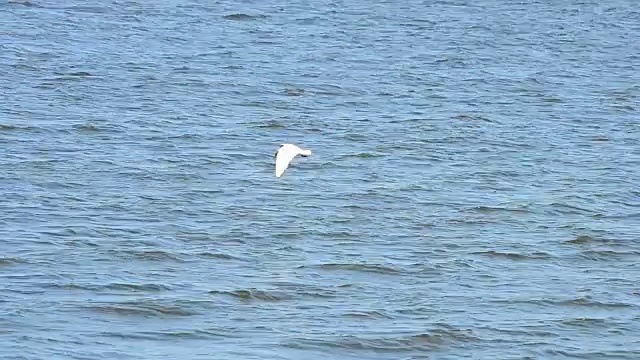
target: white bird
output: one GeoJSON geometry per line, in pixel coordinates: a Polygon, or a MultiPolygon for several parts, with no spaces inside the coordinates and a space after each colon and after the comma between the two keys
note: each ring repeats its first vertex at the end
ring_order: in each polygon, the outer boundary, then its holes
{"type": "Polygon", "coordinates": [[[290,162],[298,155],[306,157],[311,155],[311,150],[306,149],[302,149],[295,145],[291,144],[281,144],[281,145],[277,152],[275,153],[276,163],[275,171],[276,177],[281,177],[282,175],[289,166],[290,162]]]}

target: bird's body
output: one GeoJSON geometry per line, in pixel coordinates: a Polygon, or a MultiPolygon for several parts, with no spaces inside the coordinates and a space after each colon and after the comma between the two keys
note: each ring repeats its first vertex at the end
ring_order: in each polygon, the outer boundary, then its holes
{"type": "Polygon", "coordinates": [[[276,160],[275,173],[276,177],[281,177],[285,171],[289,166],[290,162],[298,155],[306,157],[311,155],[311,150],[306,149],[302,149],[295,145],[291,144],[282,144],[278,150],[275,155],[276,160]]]}

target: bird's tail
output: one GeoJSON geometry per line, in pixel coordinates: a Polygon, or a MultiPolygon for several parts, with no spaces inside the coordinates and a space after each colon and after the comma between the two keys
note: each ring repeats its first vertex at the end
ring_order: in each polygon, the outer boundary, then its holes
{"type": "Polygon", "coordinates": [[[310,156],[312,154],[311,150],[305,149],[307,150],[302,150],[300,151],[300,155],[305,156],[310,156]]]}

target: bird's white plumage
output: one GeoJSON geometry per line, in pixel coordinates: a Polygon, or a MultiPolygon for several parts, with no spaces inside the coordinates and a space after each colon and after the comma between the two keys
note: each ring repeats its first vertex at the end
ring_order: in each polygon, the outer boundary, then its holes
{"type": "Polygon", "coordinates": [[[288,168],[290,163],[296,156],[300,155],[305,157],[311,155],[311,150],[306,149],[302,149],[295,145],[291,144],[282,144],[278,150],[276,154],[276,162],[275,171],[276,177],[281,177],[287,168],[288,168]]]}

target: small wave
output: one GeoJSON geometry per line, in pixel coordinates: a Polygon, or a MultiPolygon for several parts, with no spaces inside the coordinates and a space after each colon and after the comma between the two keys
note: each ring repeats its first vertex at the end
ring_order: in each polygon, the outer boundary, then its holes
{"type": "Polygon", "coordinates": [[[44,284],[43,287],[53,289],[68,290],[66,291],[73,290],[92,290],[92,291],[96,288],[91,286],[76,284],[44,284]]]}
{"type": "MultiPolygon", "coordinates": [[[[198,188],[194,187],[188,190],[192,191],[190,192],[206,195],[223,194],[225,191],[218,188],[198,188]]],[[[183,234],[188,235],[202,235],[206,237],[204,238],[208,238],[208,233],[188,233],[186,232],[183,234]]],[[[158,200],[161,198],[151,198],[150,196],[150,200],[158,200]]],[[[210,161],[211,163],[218,163],[215,161],[210,161]]],[[[209,161],[208,159],[207,162],[209,162],[209,161]]]]}
{"type": "Polygon", "coordinates": [[[219,252],[202,251],[204,252],[195,253],[194,255],[199,257],[208,258],[220,259],[227,260],[245,260],[243,258],[223,253],[219,252]]]}
{"type": "Polygon", "coordinates": [[[595,239],[589,236],[584,235],[580,235],[575,238],[574,239],[565,241],[565,243],[578,244],[583,244],[590,243],[595,241],[595,239]]]}
{"type": "Polygon", "coordinates": [[[609,327],[608,321],[604,319],[590,318],[575,318],[571,319],[566,319],[560,320],[561,324],[574,327],[588,327],[586,328],[595,327],[609,327]]]}
{"type": "Polygon", "coordinates": [[[224,19],[231,20],[241,21],[252,20],[263,18],[265,18],[268,16],[260,14],[256,15],[252,15],[244,13],[233,13],[235,14],[230,14],[223,16],[224,19]]]}
{"type": "Polygon", "coordinates": [[[536,252],[529,254],[525,254],[505,252],[500,252],[492,250],[488,250],[490,251],[486,251],[474,252],[470,254],[477,255],[481,255],[493,257],[502,257],[513,260],[531,260],[548,259],[553,257],[549,253],[543,252],[536,252]]]}
{"type": "Polygon", "coordinates": [[[357,240],[358,236],[350,231],[348,230],[344,230],[336,229],[332,231],[316,232],[318,234],[325,238],[330,238],[334,240],[346,239],[349,240],[357,240]]]}
{"type": "Polygon", "coordinates": [[[313,265],[302,265],[297,268],[319,268],[325,270],[343,270],[363,272],[373,273],[392,274],[400,274],[402,271],[389,267],[380,265],[370,264],[350,264],[330,263],[325,264],[313,265]]]}
{"type": "Polygon", "coordinates": [[[23,263],[24,261],[20,259],[8,257],[0,257],[0,266],[15,265],[13,264],[23,263]]]}
{"type": "Polygon", "coordinates": [[[215,290],[209,291],[209,294],[214,295],[226,295],[230,296],[244,300],[259,300],[272,302],[286,300],[291,298],[285,294],[278,293],[274,292],[269,292],[261,290],[255,289],[243,289],[241,290],[225,291],[221,291],[215,290]]]}
{"type": "Polygon", "coordinates": [[[295,297],[322,298],[334,298],[337,296],[339,289],[350,287],[350,284],[338,286],[334,288],[325,288],[312,285],[284,282],[278,282],[273,284],[278,288],[274,290],[263,290],[254,288],[231,290],[213,290],[209,291],[210,295],[228,296],[242,300],[256,300],[270,302],[274,302],[290,300],[295,297]]]}
{"type": "Polygon", "coordinates": [[[224,337],[234,337],[234,329],[226,329],[212,330],[208,329],[206,330],[194,330],[172,331],[148,331],[138,332],[137,335],[156,340],[165,338],[170,339],[199,339],[203,340],[224,337]]]}
{"type": "Polygon", "coordinates": [[[104,287],[105,290],[123,290],[135,292],[158,292],[171,290],[170,286],[162,284],[155,284],[151,283],[145,284],[118,283],[112,283],[105,286],[104,287]]]}
{"type": "Polygon", "coordinates": [[[300,88],[290,88],[286,89],[286,94],[289,96],[301,96],[305,94],[305,90],[300,88]]]}
{"type": "Polygon", "coordinates": [[[28,7],[33,7],[40,8],[44,7],[40,5],[28,0],[10,0],[6,3],[14,5],[20,5],[28,7]]]}
{"type": "Polygon", "coordinates": [[[76,71],[74,72],[70,72],[66,73],[60,72],[55,72],[56,75],[66,76],[79,77],[85,77],[92,76],[94,75],[86,71],[76,71]]]}
{"type": "Polygon", "coordinates": [[[140,301],[136,302],[132,302],[109,304],[106,303],[82,306],[83,308],[94,311],[119,315],[130,316],[189,316],[196,315],[197,313],[176,305],[165,305],[159,304],[149,301],[140,301]]]}
{"type": "Polygon", "coordinates": [[[152,334],[146,333],[134,333],[128,332],[124,333],[120,332],[105,331],[98,334],[100,337],[113,338],[131,340],[155,340],[158,338],[152,334]]]}
{"type": "Polygon", "coordinates": [[[167,291],[172,289],[170,286],[162,284],[155,284],[151,283],[145,284],[117,283],[112,283],[105,285],[83,284],[55,284],[47,285],[48,288],[56,288],[66,290],[76,290],[97,292],[112,291],[144,292],[156,292],[167,291]]]}
{"type": "Polygon", "coordinates": [[[541,352],[545,355],[541,358],[556,358],[579,359],[636,359],[639,352],[632,350],[618,350],[596,351],[583,351],[576,349],[569,351],[552,349],[548,349],[541,352]]]}
{"type": "Polygon", "coordinates": [[[619,258],[628,256],[633,257],[637,257],[640,253],[636,251],[617,251],[609,249],[596,249],[594,250],[588,250],[580,252],[579,256],[586,259],[600,261],[608,261],[619,258]]]}
{"type": "Polygon", "coordinates": [[[131,258],[148,261],[165,261],[169,260],[179,262],[186,261],[177,254],[162,250],[128,250],[124,251],[115,251],[117,257],[131,259],[131,258]]]}
{"type": "Polygon", "coordinates": [[[550,299],[546,298],[538,299],[513,299],[515,300],[508,299],[496,300],[495,303],[503,303],[514,304],[518,303],[527,304],[545,305],[566,306],[589,307],[598,308],[609,308],[613,309],[634,307],[634,304],[615,302],[605,302],[593,300],[589,295],[584,297],[580,297],[568,299],[550,299]]]}
{"type": "Polygon", "coordinates": [[[85,71],[77,71],[73,72],[57,72],[53,73],[57,76],[44,79],[45,81],[44,85],[54,85],[55,82],[64,81],[81,80],[98,79],[99,77],[85,71]]]}
{"type": "Polygon", "coordinates": [[[276,129],[281,129],[285,128],[285,126],[279,122],[275,121],[272,120],[255,126],[253,126],[257,128],[276,129]]]}
{"type": "Polygon", "coordinates": [[[430,332],[404,336],[392,337],[349,336],[337,337],[328,337],[324,339],[316,337],[299,339],[295,342],[289,342],[285,346],[301,349],[323,347],[340,348],[354,350],[371,350],[379,352],[422,351],[435,350],[447,345],[459,343],[469,343],[479,340],[468,330],[442,329],[438,329],[430,332]]]}
{"type": "Polygon", "coordinates": [[[359,153],[351,155],[347,155],[346,157],[352,157],[364,159],[369,159],[380,158],[385,156],[387,155],[382,154],[378,154],[367,152],[363,152],[359,153]]]}
{"type": "Polygon", "coordinates": [[[348,311],[342,314],[343,316],[364,319],[378,319],[387,318],[389,319],[394,317],[390,315],[380,311],[372,310],[370,311],[348,311]]]}
{"type": "Polygon", "coordinates": [[[479,327],[484,330],[493,331],[510,336],[525,336],[548,337],[556,337],[559,335],[552,331],[542,325],[523,325],[516,328],[507,328],[499,327],[485,326],[479,327]]]}
{"type": "MultiPolygon", "coordinates": [[[[57,231],[42,231],[40,232],[41,234],[55,237],[61,237],[74,236],[78,234],[77,231],[71,228],[64,228],[66,229],[61,229],[57,231]]],[[[66,186],[61,186],[64,187],[66,186]]]]}
{"type": "Polygon", "coordinates": [[[203,139],[202,135],[201,135],[197,133],[183,133],[183,134],[168,136],[167,137],[168,140],[175,140],[173,139],[182,140],[196,140],[203,139]]]}
{"type": "Polygon", "coordinates": [[[479,115],[460,114],[456,116],[453,118],[457,120],[468,121],[479,121],[491,123],[497,122],[486,117],[479,115]]]}
{"type": "Polygon", "coordinates": [[[108,12],[110,8],[106,7],[92,6],[75,5],[77,6],[71,6],[68,8],[70,11],[74,11],[93,14],[103,14],[108,12]]]}
{"type": "Polygon", "coordinates": [[[355,204],[347,204],[349,205],[341,206],[341,209],[348,210],[368,210],[371,208],[363,206],[362,206],[355,204]]]}
{"type": "Polygon", "coordinates": [[[286,289],[286,290],[294,293],[299,296],[305,297],[320,298],[333,298],[337,296],[339,289],[344,288],[348,288],[354,286],[351,284],[345,284],[327,288],[310,284],[306,284],[287,282],[276,282],[272,284],[279,287],[277,288],[281,289],[286,289]]]}
{"type": "Polygon", "coordinates": [[[0,130],[14,130],[19,128],[18,126],[12,125],[0,124],[0,130]]]}
{"type": "Polygon", "coordinates": [[[551,95],[543,95],[541,99],[543,102],[550,103],[562,103],[564,100],[558,97],[551,95]]]}
{"type": "Polygon", "coordinates": [[[91,133],[112,132],[118,132],[122,130],[117,127],[109,124],[102,125],[98,125],[90,123],[83,123],[79,124],[75,124],[71,126],[72,130],[81,133],[91,133]]]}
{"type": "Polygon", "coordinates": [[[635,112],[636,109],[632,106],[628,104],[616,104],[612,106],[615,110],[622,112],[635,112]]]}
{"type": "Polygon", "coordinates": [[[530,211],[529,209],[521,207],[519,208],[512,208],[496,206],[476,206],[465,210],[468,211],[475,211],[483,213],[501,212],[516,213],[529,213],[530,211]]]}
{"type": "Polygon", "coordinates": [[[559,214],[567,215],[582,214],[587,215],[594,214],[595,211],[588,209],[579,207],[579,206],[563,203],[554,202],[549,205],[559,214]]]}
{"type": "Polygon", "coordinates": [[[98,126],[91,124],[80,124],[72,126],[74,129],[83,132],[96,132],[100,131],[100,128],[98,126]]]}
{"type": "Polygon", "coordinates": [[[8,132],[9,131],[36,131],[34,132],[44,131],[45,129],[39,127],[29,126],[22,126],[7,124],[0,124],[0,132],[4,131],[8,132]]]}

